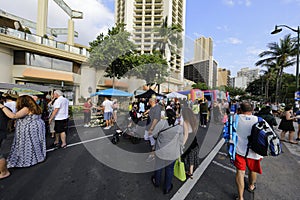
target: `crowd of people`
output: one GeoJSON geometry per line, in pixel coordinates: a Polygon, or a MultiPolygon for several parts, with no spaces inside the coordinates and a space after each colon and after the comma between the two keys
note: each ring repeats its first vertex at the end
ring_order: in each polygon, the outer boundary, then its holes
{"type": "Polygon", "coordinates": [[[23,95],[18,96],[17,94],[10,93],[6,93],[1,96],[0,107],[0,126],[0,179],[8,177],[10,175],[9,168],[20,167],[29,167],[44,161],[46,158],[46,134],[48,127],[52,137],[55,137],[54,145],[58,147],[65,148],[66,146],[66,133],[68,114],[68,109],[69,103],[67,99],[63,97],[63,93],[59,90],[56,90],[48,99],[48,106],[41,106],[43,105],[47,105],[45,101],[42,105],[41,102],[37,96],[23,95]],[[14,134],[13,140],[10,149],[10,151],[6,159],[4,155],[3,148],[1,148],[9,132],[13,132],[14,134]]]}
{"type": "MultiPolygon", "coordinates": [[[[199,144],[196,136],[209,125],[210,121],[220,124],[224,123],[228,118],[229,113],[235,113],[239,115],[239,119],[237,128],[238,142],[236,146],[236,153],[234,164],[237,170],[235,178],[238,192],[237,199],[242,200],[245,186],[244,179],[246,169],[249,169],[247,190],[253,192],[256,188],[257,173],[262,174],[260,163],[263,157],[250,150],[246,158],[248,136],[250,135],[252,125],[258,121],[258,116],[265,120],[273,130],[282,130],[279,134],[281,141],[296,145],[300,139],[300,110],[296,106],[269,104],[254,105],[246,101],[242,102],[221,100],[210,102],[204,98],[193,102],[183,101],[176,99],[165,100],[158,99],[155,95],[148,99],[138,99],[129,105],[129,115],[132,122],[136,124],[144,117],[146,118],[144,140],[149,141],[149,156],[145,161],[150,162],[154,160],[155,168],[151,181],[155,187],[159,187],[161,183],[162,170],[165,170],[164,193],[168,194],[173,188],[172,181],[174,174],[174,163],[180,157],[184,163],[186,176],[192,180],[195,169],[200,165],[199,152],[199,144]],[[294,121],[298,123],[298,133],[295,139],[294,121]],[[281,118],[278,124],[276,117],[281,118]],[[285,137],[288,132],[288,138],[285,137]]],[[[20,96],[5,93],[2,97],[0,103],[0,180],[10,175],[9,168],[18,167],[29,167],[44,161],[46,157],[46,130],[54,140],[53,147],[58,148],[67,148],[67,125],[69,115],[68,111],[69,103],[60,90],[55,90],[42,105],[35,96],[24,95],[20,96]],[[7,158],[5,158],[4,153],[1,149],[1,145],[5,139],[7,134],[14,131],[14,138],[7,158]]],[[[104,97],[104,101],[96,109],[102,111],[105,122],[105,130],[110,129],[117,120],[117,113],[119,106],[117,101],[104,97]]],[[[88,127],[91,119],[91,113],[94,107],[89,97],[83,105],[84,127],[88,127]]]]}

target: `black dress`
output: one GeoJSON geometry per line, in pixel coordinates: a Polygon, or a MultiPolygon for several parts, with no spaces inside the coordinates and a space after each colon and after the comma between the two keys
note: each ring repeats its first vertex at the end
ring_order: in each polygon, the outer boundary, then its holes
{"type": "Polygon", "coordinates": [[[287,120],[285,116],[283,117],[282,118],[278,128],[279,129],[283,131],[295,131],[294,125],[293,124],[293,120],[287,120]]]}
{"type": "Polygon", "coordinates": [[[185,145],[186,145],[184,152],[181,158],[185,165],[185,170],[188,171],[189,171],[190,166],[192,165],[194,166],[194,170],[198,167],[200,163],[199,152],[199,146],[197,140],[197,139],[193,133],[189,133],[188,139],[185,145]]]}

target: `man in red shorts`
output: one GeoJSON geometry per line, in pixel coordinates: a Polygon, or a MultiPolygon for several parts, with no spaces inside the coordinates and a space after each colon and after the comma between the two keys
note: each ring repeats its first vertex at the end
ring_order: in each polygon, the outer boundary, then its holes
{"type": "Polygon", "coordinates": [[[251,134],[252,125],[258,122],[258,117],[253,115],[252,114],[253,110],[252,105],[248,102],[243,102],[240,106],[241,115],[240,113],[239,115],[237,129],[238,141],[236,147],[236,157],[234,163],[237,169],[236,174],[236,183],[238,191],[238,195],[237,200],[244,200],[243,196],[244,190],[244,179],[246,168],[247,166],[249,171],[248,178],[248,191],[253,193],[256,188],[257,173],[262,174],[262,170],[260,165],[260,161],[261,161],[263,157],[257,154],[250,149],[246,159],[245,157],[247,149],[248,139],[247,137],[251,134]]]}

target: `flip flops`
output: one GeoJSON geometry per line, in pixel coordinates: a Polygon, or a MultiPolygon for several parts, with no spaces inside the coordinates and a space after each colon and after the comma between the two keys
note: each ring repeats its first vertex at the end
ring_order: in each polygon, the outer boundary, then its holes
{"type": "Polygon", "coordinates": [[[290,144],[298,144],[298,142],[296,141],[289,141],[290,144]]]}
{"type": "Polygon", "coordinates": [[[250,193],[254,193],[254,192],[256,189],[256,184],[254,182],[253,186],[254,185],[253,189],[250,188],[250,184],[247,189],[250,193]]]}

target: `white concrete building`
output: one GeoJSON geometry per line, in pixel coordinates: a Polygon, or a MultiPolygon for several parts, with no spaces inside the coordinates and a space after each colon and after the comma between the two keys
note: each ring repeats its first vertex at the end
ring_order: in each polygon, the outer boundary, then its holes
{"type": "Polygon", "coordinates": [[[85,64],[89,55],[86,47],[74,43],[74,22],[70,19],[68,25],[68,29],[66,29],[69,34],[67,42],[60,42],[52,39],[47,30],[52,30],[47,26],[48,4],[48,0],[38,0],[37,22],[30,22],[29,25],[36,30],[36,35],[25,30],[25,26],[28,25],[28,20],[19,18],[15,15],[0,11],[0,66],[0,83],[20,84],[42,88],[45,93],[45,88],[52,89],[61,89],[65,91],[65,95],[73,104],[77,104],[80,97],[88,97],[90,93],[96,91],[96,84],[95,69],[89,67],[85,64]]]}
{"type": "Polygon", "coordinates": [[[244,78],[242,77],[248,78],[245,80],[247,80],[243,86],[243,88],[246,88],[250,82],[252,82],[257,79],[259,78],[259,74],[260,70],[259,68],[254,68],[250,69],[249,67],[244,67],[246,68],[241,68],[240,71],[237,72],[237,78],[244,78]]]}
{"type": "MultiPolygon", "coordinates": [[[[115,23],[122,23],[126,24],[126,30],[131,33],[133,42],[138,46],[138,50],[142,53],[151,53],[153,49],[154,44],[158,42],[160,37],[153,29],[156,28],[161,27],[163,20],[167,17],[168,26],[174,24],[178,24],[185,30],[186,0],[115,0],[115,23]]],[[[169,62],[169,71],[171,75],[167,78],[167,83],[162,84],[161,88],[161,92],[166,92],[170,87],[172,91],[179,90],[183,87],[183,78],[184,56],[183,47],[180,48],[175,46],[174,51],[170,52],[170,48],[166,50],[166,57],[169,62]]],[[[184,46],[184,38],[182,38],[183,44],[184,46]]],[[[184,35],[183,31],[182,35],[184,35]]]]}
{"type": "Polygon", "coordinates": [[[234,80],[234,87],[237,88],[246,89],[247,87],[247,83],[249,82],[248,77],[244,76],[239,76],[241,77],[235,77],[234,80]]]}

